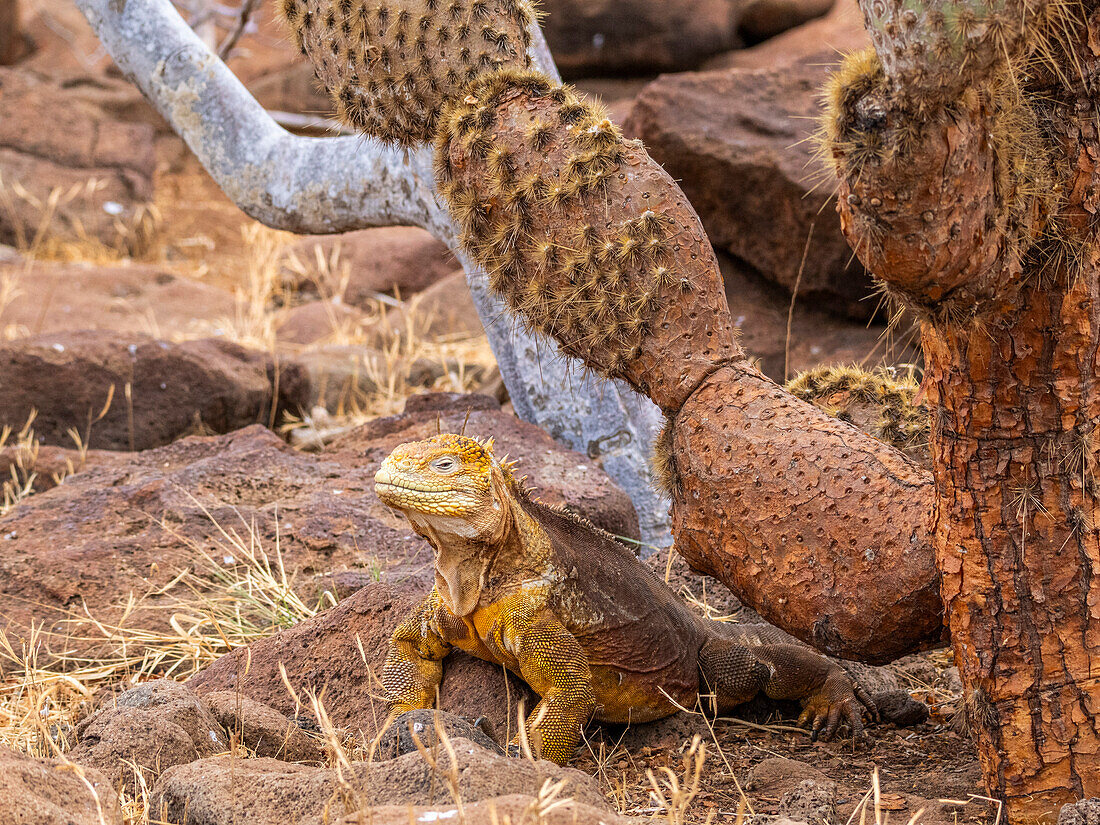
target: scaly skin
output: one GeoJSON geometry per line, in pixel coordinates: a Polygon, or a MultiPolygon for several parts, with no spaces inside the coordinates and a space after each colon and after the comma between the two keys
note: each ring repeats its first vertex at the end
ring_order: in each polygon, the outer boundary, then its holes
{"type": "Polygon", "coordinates": [[[495,459],[491,443],[451,434],[397,446],[375,476],[375,491],[384,503],[403,512],[435,551],[436,584],[428,598],[395,630],[381,680],[395,712],[432,706],[442,674],[442,661],[453,647],[507,668],[525,680],[542,698],[527,720],[527,734],[546,758],[562,764],[570,760],[588,719],[620,723],[643,722],[667,716],[706,695],[721,713],[763,691],[770,697],[803,700],[802,722],[830,739],[843,717],[861,737],[863,705],[875,715],[874,704],[840,667],[774,628],[747,628],[708,621],[693,613],[658,577],[612,537],[584,521],[534,500],[512,473],[509,463],[495,459]]]}

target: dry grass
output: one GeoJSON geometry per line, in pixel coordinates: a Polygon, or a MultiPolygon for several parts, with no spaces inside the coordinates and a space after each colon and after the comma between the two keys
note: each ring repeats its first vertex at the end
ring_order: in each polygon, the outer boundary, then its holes
{"type": "Polygon", "coordinates": [[[12,440],[13,430],[10,425],[0,426],[0,452],[9,448],[12,454],[7,478],[2,479],[0,489],[2,496],[0,503],[0,517],[7,515],[18,503],[33,493],[37,474],[35,470],[39,447],[38,441],[34,438],[33,421],[36,416],[33,412],[23,427],[12,440]]]}
{"type": "Polygon", "coordinates": [[[0,210],[7,216],[15,234],[15,247],[27,258],[62,262],[79,261],[98,263],[113,263],[127,258],[152,259],[160,254],[159,233],[161,217],[156,207],[151,205],[139,207],[131,216],[110,215],[100,202],[104,181],[94,177],[66,188],[55,186],[44,198],[36,196],[17,180],[6,180],[0,175],[0,210]],[[96,227],[87,227],[74,215],[67,212],[68,208],[82,206],[84,215],[103,215],[96,227]],[[101,239],[105,236],[113,239],[108,243],[101,239]]]}
{"type": "MultiPolygon", "coordinates": [[[[431,319],[416,295],[407,300],[379,294],[370,307],[341,312],[351,273],[338,244],[301,252],[296,236],[249,221],[241,228],[240,254],[232,261],[222,260],[231,250],[209,247],[205,260],[189,263],[185,245],[198,241],[194,238],[169,239],[159,233],[160,219],[155,206],[135,218],[132,227],[114,218],[112,228],[119,241],[111,246],[62,215],[74,202],[95,197],[102,183],[92,180],[68,190],[56,188],[44,200],[36,197],[18,182],[0,178],[0,210],[17,229],[16,246],[24,257],[23,263],[0,267],[0,316],[19,292],[19,284],[36,260],[115,264],[136,258],[174,262],[167,267],[180,277],[210,282],[213,269],[221,273],[215,280],[235,282],[236,306],[230,317],[201,319],[186,332],[161,326],[153,314],[143,320],[142,330],[155,337],[173,340],[214,335],[281,357],[323,348],[341,347],[362,349],[350,377],[342,367],[333,371],[327,397],[338,397],[328,410],[340,426],[350,426],[371,418],[400,411],[407,395],[427,390],[466,392],[477,389],[496,364],[485,335],[439,337],[429,334],[431,319]],[[279,330],[302,299],[315,300],[328,312],[328,335],[303,347],[279,340],[279,330]],[[36,215],[36,226],[27,227],[27,214],[36,215]]],[[[331,426],[308,418],[289,422],[287,430],[305,428],[299,440],[312,443],[331,426]]],[[[26,337],[31,331],[11,324],[0,328],[0,341],[26,337]]]]}
{"type": "MultiPolygon", "coordinates": [[[[177,533],[178,540],[193,551],[194,565],[178,574],[169,584],[140,598],[131,597],[122,605],[121,615],[108,622],[85,608],[62,623],[64,630],[52,633],[35,626],[19,644],[0,633],[0,744],[36,757],[62,757],[73,743],[73,725],[97,706],[106,694],[155,678],[185,679],[224,654],[311,617],[336,601],[328,591],[314,604],[303,600],[284,564],[277,532],[273,546],[266,546],[256,524],[240,518],[237,524],[221,524],[203,507],[215,528],[215,536],[202,543],[177,533]],[[166,630],[151,630],[129,621],[139,609],[152,607],[168,616],[166,630]]],[[[158,821],[148,813],[149,780],[136,765],[131,765],[134,782],[122,790],[121,801],[126,825],[149,825],[158,821]]],[[[251,755],[234,742],[234,754],[251,755]]]]}
{"type": "Polygon", "coordinates": [[[140,598],[130,597],[121,606],[120,615],[107,622],[86,609],[71,614],[60,631],[48,632],[37,626],[17,645],[0,633],[0,745],[43,757],[67,746],[67,728],[87,712],[94,697],[108,689],[124,689],[153,678],[185,679],[226,653],[309,618],[336,601],[328,592],[315,603],[306,603],[296,590],[294,578],[285,568],[277,535],[273,547],[266,547],[256,525],[241,519],[237,525],[221,525],[210,516],[216,534],[204,544],[178,533],[179,540],[193,551],[194,565],[176,575],[169,584],[140,598]],[[153,608],[168,617],[163,630],[143,628],[130,621],[139,610],[153,608]],[[51,735],[43,739],[42,722],[51,735]]]}
{"type": "MultiPolygon", "coordinates": [[[[42,487],[38,462],[41,446],[35,435],[33,425],[38,413],[32,410],[22,428],[16,433],[10,425],[0,426],[0,453],[6,453],[7,476],[0,478],[0,518],[11,512],[17,505],[42,487]]],[[[76,459],[66,458],[65,467],[51,472],[49,486],[61,485],[66,478],[82,469],[86,463],[87,449],[85,441],[74,427],[68,432],[75,445],[76,459]]]]}
{"type": "MultiPolygon", "coordinates": [[[[665,767],[661,769],[664,775],[660,780],[650,768],[645,771],[651,787],[650,795],[659,815],[663,813],[668,825],[684,825],[689,807],[698,795],[700,790],[700,781],[706,757],[706,746],[697,734],[682,759],[682,774],[678,775],[672,769],[665,767]]],[[[707,825],[712,821],[713,814],[708,813],[706,820],[707,825]]]]}
{"type": "Polygon", "coordinates": [[[423,391],[469,392],[477,389],[496,364],[485,335],[432,336],[432,314],[422,307],[419,295],[406,300],[379,294],[368,308],[342,313],[351,272],[338,244],[326,249],[317,244],[309,254],[300,251],[293,236],[251,223],[243,232],[249,256],[243,285],[237,290],[237,310],[232,318],[223,319],[216,325],[229,339],[248,347],[272,353],[299,353],[340,348],[359,351],[344,364],[338,355],[332,357],[341,367],[318,377],[318,393],[336,401],[300,417],[287,417],[280,430],[298,446],[317,447],[332,435],[379,416],[400,412],[408,395],[423,391]],[[279,330],[302,300],[300,291],[304,289],[325,310],[328,335],[305,346],[279,341],[279,330]]]}
{"type": "MultiPolygon", "coordinates": [[[[0,267],[0,317],[1,319],[9,306],[21,293],[19,283],[21,276],[29,266],[29,261],[17,266],[6,266],[0,267]]],[[[10,341],[24,336],[28,333],[17,324],[0,324],[0,341],[10,341]]]]}

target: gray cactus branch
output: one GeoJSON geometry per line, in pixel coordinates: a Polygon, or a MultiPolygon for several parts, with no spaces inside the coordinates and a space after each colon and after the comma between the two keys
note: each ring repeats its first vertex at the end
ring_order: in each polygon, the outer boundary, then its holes
{"type": "MultiPolygon", "coordinates": [[[[586,374],[579,362],[558,355],[556,345],[524,332],[505,305],[489,291],[486,274],[471,263],[459,248],[457,227],[434,189],[431,146],[407,152],[368,138],[347,136],[323,138],[295,136],[278,125],[222,61],[212,54],[167,0],[74,0],[124,74],[131,79],[182,138],[225,193],[248,215],[270,227],[305,234],[332,234],[374,226],[411,225],[422,227],[455,250],[466,270],[474,299],[517,413],[575,449],[602,459],[605,469],[631,496],[639,515],[644,541],[664,545],[669,542],[667,503],[652,486],[648,455],[661,420],[657,408],[620,382],[608,382],[586,374]]],[[[558,73],[539,30],[533,31],[532,56],[536,66],[555,79],[558,73]]]]}

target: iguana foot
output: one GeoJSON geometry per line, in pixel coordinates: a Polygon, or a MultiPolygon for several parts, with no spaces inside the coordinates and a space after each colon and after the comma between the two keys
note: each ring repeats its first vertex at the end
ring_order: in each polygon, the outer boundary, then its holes
{"type": "Polygon", "coordinates": [[[828,676],[820,689],[803,701],[803,711],[798,720],[800,726],[810,725],[812,741],[819,739],[827,741],[833,738],[842,722],[846,722],[851,731],[853,742],[869,744],[871,740],[864,727],[863,716],[865,711],[877,722],[879,718],[878,710],[870,695],[841,668],[836,667],[828,676]]]}

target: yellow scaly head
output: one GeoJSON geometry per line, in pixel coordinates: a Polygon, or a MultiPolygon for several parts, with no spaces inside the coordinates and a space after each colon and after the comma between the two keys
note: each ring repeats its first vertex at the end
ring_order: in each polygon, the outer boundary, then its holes
{"type": "Polygon", "coordinates": [[[383,503],[405,512],[450,518],[479,520],[493,510],[493,471],[498,472],[498,479],[510,477],[508,469],[494,458],[492,438],[483,442],[473,438],[454,434],[443,434],[426,440],[399,445],[383,462],[375,477],[375,492],[383,503]]]}

